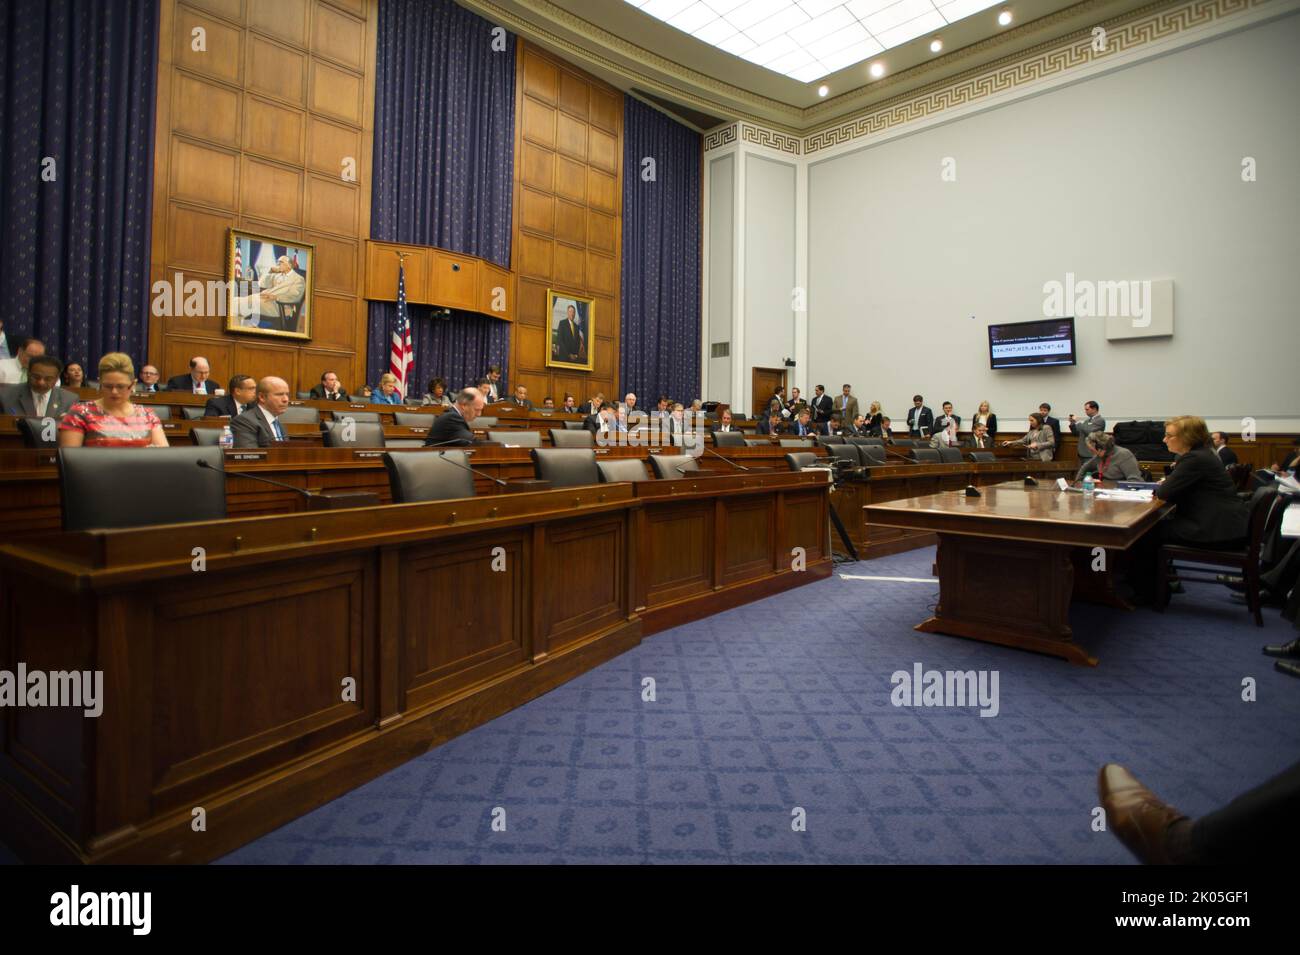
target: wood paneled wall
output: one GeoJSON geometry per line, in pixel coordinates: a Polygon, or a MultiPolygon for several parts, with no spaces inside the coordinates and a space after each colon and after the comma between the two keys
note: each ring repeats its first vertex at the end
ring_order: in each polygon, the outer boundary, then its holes
{"type": "Polygon", "coordinates": [[[150,318],[149,357],[168,376],[184,373],[195,353],[209,357],[214,377],[223,383],[232,373],[284,376],[296,391],[311,388],[326,368],[336,369],[347,387],[359,387],[365,374],[367,310],[362,294],[366,238],[369,234],[377,0],[162,0],[160,34],[151,283],[183,272],[185,279],[224,279],[228,229],[234,227],[314,244],[316,253],[311,341],[301,342],[225,332],[222,316],[150,318]],[[195,29],[202,28],[206,50],[195,50],[195,29]],[[345,160],[355,160],[354,178],[345,177],[345,160]]]}
{"type": "Polygon", "coordinates": [[[598,390],[611,399],[618,385],[623,124],[623,93],[520,39],[518,49],[513,245],[513,270],[517,276],[517,315],[511,343],[509,384],[525,384],[536,404],[549,393],[559,404],[567,391],[583,402],[598,390]],[[546,300],[548,287],[595,300],[594,372],[546,368],[548,346],[546,300]]]}

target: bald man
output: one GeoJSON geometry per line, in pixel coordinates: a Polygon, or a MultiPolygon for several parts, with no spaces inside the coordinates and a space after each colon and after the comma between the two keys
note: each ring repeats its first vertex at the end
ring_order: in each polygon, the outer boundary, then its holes
{"type": "Polygon", "coordinates": [[[425,446],[445,447],[470,445],[476,443],[471,424],[480,415],[486,403],[486,398],[482,391],[476,388],[464,388],[456,394],[451,408],[436,416],[425,442],[425,446]]]}
{"type": "Polygon", "coordinates": [[[287,436],[278,418],[289,407],[290,393],[288,382],[276,377],[265,377],[258,382],[256,392],[258,404],[231,420],[230,425],[234,439],[234,447],[240,449],[270,447],[287,440],[287,436]]]}

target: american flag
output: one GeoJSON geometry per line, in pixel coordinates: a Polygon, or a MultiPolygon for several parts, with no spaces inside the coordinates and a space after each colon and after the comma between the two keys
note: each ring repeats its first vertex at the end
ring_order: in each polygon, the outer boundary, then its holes
{"type": "Polygon", "coordinates": [[[397,379],[397,389],[404,399],[407,392],[407,381],[413,365],[413,350],[406,298],[404,276],[404,265],[399,264],[397,311],[397,320],[393,330],[390,355],[390,371],[397,379]]]}

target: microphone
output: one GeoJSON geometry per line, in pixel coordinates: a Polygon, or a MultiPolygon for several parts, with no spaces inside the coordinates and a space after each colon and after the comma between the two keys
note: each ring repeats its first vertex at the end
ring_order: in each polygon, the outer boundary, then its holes
{"type": "Polygon", "coordinates": [[[310,491],[279,481],[261,476],[242,472],[230,472],[216,468],[207,461],[200,459],[195,462],[199,467],[212,471],[221,475],[225,478],[238,477],[258,481],[302,494],[309,502],[315,495],[310,491]]]}
{"type": "Polygon", "coordinates": [[[700,446],[702,450],[719,458],[739,469],[747,472],[751,469],[740,464],[724,456],[701,443],[700,446]]]}
{"type": "Polygon", "coordinates": [[[445,462],[461,468],[486,479],[494,482],[499,486],[506,486],[507,482],[504,480],[491,475],[455,460],[447,458],[445,451],[439,451],[439,457],[445,462]]]}

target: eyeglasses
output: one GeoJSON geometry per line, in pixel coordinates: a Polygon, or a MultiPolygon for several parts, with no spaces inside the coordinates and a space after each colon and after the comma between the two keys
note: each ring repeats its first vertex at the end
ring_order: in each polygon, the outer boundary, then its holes
{"type": "Polygon", "coordinates": [[[122,391],[129,391],[132,387],[132,383],[120,384],[112,384],[101,381],[100,386],[101,391],[117,392],[122,391]]]}

